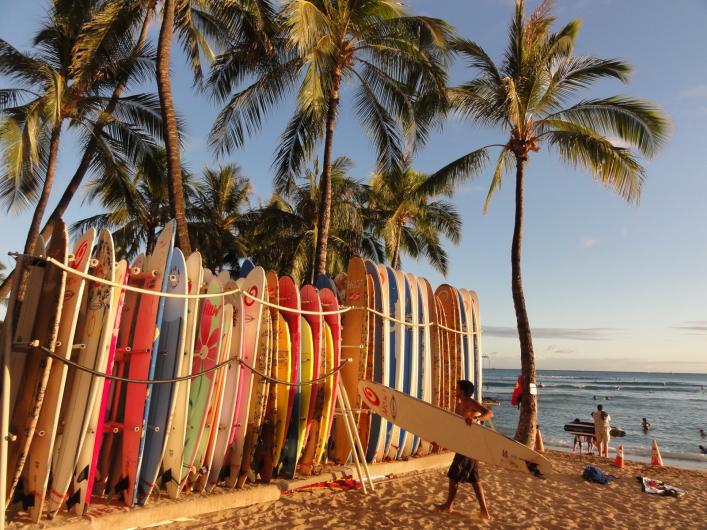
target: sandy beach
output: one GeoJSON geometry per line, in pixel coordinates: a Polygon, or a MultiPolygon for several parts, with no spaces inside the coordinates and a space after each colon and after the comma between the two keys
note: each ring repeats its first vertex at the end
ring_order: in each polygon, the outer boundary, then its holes
{"type": "Polygon", "coordinates": [[[545,481],[486,466],[482,467],[482,477],[493,519],[489,524],[478,518],[478,507],[471,486],[461,486],[452,514],[438,513],[432,504],[444,501],[447,487],[446,468],[389,477],[377,484],[376,493],[366,496],[357,491],[343,491],[326,488],[318,488],[286,494],[279,501],[247,508],[220,512],[194,519],[168,523],[171,528],[206,528],[211,529],[244,528],[276,529],[285,528],[436,528],[642,528],[704,529],[707,510],[707,473],[668,467],[654,468],[644,464],[627,462],[624,469],[615,468],[606,459],[549,451],[548,456],[554,462],[556,474],[545,481]],[[644,493],[636,479],[638,475],[649,476],[686,490],[687,494],[679,498],[661,497],[644,493]],[[583,467],[590,463],[615,476],[616,480],[608,485],[588,483],[581,478],[583,467]]]}

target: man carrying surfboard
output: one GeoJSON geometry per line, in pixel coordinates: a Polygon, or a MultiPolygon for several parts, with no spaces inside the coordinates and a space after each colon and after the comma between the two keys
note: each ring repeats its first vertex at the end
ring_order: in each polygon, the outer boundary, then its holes
{"type": "MultiPolygon", "coordinates": [[[[480,506],[480,514],[483,519],[490,519],[483,488],[478,471],[478,461],[460,454],[455,454],[454,458],[447,474],[449,481],[448,497],[446,502],[436,506],[437,510],[450,512],[460,483],[471,483],[480,506]]],[[[474,391],[474,384],[467,380],[459,380],[456,387],[456,400],[455,413],[465,418],[467,425],[489,420],[493,417],[493,412],[471,397],[474,391]]]]}

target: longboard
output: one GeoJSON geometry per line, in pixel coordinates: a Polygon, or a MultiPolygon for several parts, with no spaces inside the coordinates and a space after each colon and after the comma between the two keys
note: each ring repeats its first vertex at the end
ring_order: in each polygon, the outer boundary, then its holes
{"type": "Polygon", "coordinates": [[[482,349],[482,329],[480,321],[479,302],[476,292],[472,290],[469,293],[471,304],[472,327],[474,338],[473,345],[474,351],[475,373],[475,396],[477,400],[481,402],[483,398],[483,383],[482,374],[483,376],[482,361],[483,356],[482,349]]]}
{"type": "MultiPolygon", "coordinates": [[[[244,315],[243,322],[243,348],[241,354],[242,361],[249,367],[254,367],[257,363],[257,359],[263,306],[260,302],[267,296],[265,285],[266,277],[264,269],[258,266],[253,268],[243,280],[242,290],[251,296],[243,296],[244,315]]],[[[253,381],[253,372],[244,366],[239,365],[240,372],[236,402],[236,408],[229,438],[229,474],[225,484],[229,487],[235,487],[240,473],[240,469],[243,459],[243,452],[250,408],[251,392],[253,381]]]]}
{"type": "MultiPolygon", "coordinates": [[[[163,457],[161,482],[165,487],[170,498],[177,499],[183,478],[182,456],[184,451],[187,422],[187,414],[189,407],[189,392],[191,385],[191,380],[178,382],[175,386],[175,402],[173,419],[170,432],[166,443],[165,452],[163,457]]],[[[179,375],[183,377],[191,374],[197,325],[198,299],[192,298],[187,301],[187,317],[184,343],[183,343],[181,367],[179,375]]],[[[186,259],[186,264],[188,284],[188,292],[191,296],[200,292],[203,279],[202,259],[199,252],[194,252],[186,259]]]]}
{"type": "MultiPolygon", "coordinates": [[[[87,429],[98,393],[99,380],[103,384],[103,379],[99,379],[84,371],[73,370],[71,383],[66,386],[59,426],[61,434],[56,443],[58,448],[52,461],[52,481],[47,493],[47,511],[51,517],[58,511],[71,481],[81,451],[87,436],[87,429]]],[[[107,285],[91,281],[88,286],[75,336],[75,342],[84,346],[78,350],[77,362],[81,365],[102,371],[112,334],[114,311],[113,288],[107,285]]],[[[94,255],[95,264],[89,269],[92,275],[110,281],[115,281],[114,250],[112,236],[108,230],[104,229],[100,232],[94,255]]],[[[74,497],[66,502],[70,509],[79,500],[74,497]]]]}
{"type": "Polygon", "coordinates": [[[374,412],[399,425],[406,430],[455,452],[480,461],[508,469],[537,476],[547,475],[552,472],[552,463],[542,455],[507,437],[477,424],[467,424],[464,418],[451,412],[435,407],[428,403],[381,385],[367,381],[361,381],[358,387],[360,396],[374,412]]]}
{"type": "MultiPolygon", "coordinates": [[[[388,308],[390,320],[389,347],[388,357],[390,378],[387,386],[403,391],[404,369],[403,365],[404,359],[404,332],[405,304],[404,289],[401,291],[395,271],[390,267],[386,265],[385,270],[388,280],[389,304],[388,308]]],[[[388,429],[386,435],[384,458],[395,459],[398,451],[400,432],[400,428],[392,422],[388,422],[388,429]]]]}
{"type": "MultiPolygon", "coordinates": [[[[27,507],[32,520],[38,523],[43,510],[45,494],[50,471],[50,465],[58,424],[67,373],[67,365],[62,362],[53,362],[51,367],[42,405],[36,427],[37,434],[31,442],[23,483],[25,491],[24,503],[27,507]]],[[[66,359],[71,358],[74,347],[74,340],[85,283],[82,277],[73,274],[66,277],[63,303],[55,353],[66,359]]],[[[91,260],[91,255],[95,238],[95,231],[92,227],[76,241],[70,262],[71,268],[81,273],[87,273],[91,260]]]]}
{"type": "MultiPolygon", "coordinates": [[[[342,356],[351,360],[341,370],[342,383],[350,400],[351,408],[356,411],[360,410],[360,400],[356,393],[357,383],[363,378],[367,365],[368,333],[368,287],[365,264],[362,258],[354,257],[349,260],[346,284],[345,305],[354,308],[343,314],[342,322],[342,356]]],[[[334,435],[334,447],[333,456],[336,463],[344,464],[348,461],[352,448],[347,435],[344,422],[340,421],[335,424],[334,435]]],[[[354,418],[357,425],[359,424],[360,412],[353,412],[354,418]]]]}
{"type": "MultiPolygon", "coordinates": [[[[19,483],[34,435],[42,406],[53,359],[37,348],[27,345],[27,351],[12,354],[27,356],[17,397],[11,412],[9,432],[16,435],[16,439],[8,446],[7,467],[7,505],[12,501],[15,489],[19,483]]],[[[31,333],[26,340],[37,340],[39,345],[56,352],[66,278],[66,273],[57,267],[46,265],[47,269],[44,275],[38,306],[31,333]]],[[[47,255],[67,266],[67,231],[64,222],[58,219],[54,226],[52,238],[47,248],[47,255]]]]}
{"type": "MultiPolygon", "coordinates": [[[[272,463],[273,467],[273,471],[278,467],[286,439],[288,427],[288,405],[293,386],[277,385],[277,404],[272,463]]],[[[282,314],[278,312],[278,333],[277,342],[278,362],[275,369],[276,378],[281,381],[290,382],[292,375],[292,359],[291,342],[289,329],[287,322],[282,314]]]]}
{"type": "MultiPolygon", "coordinates": [[[[578,422],[570,422],[564,425],[564,430],[570,434],[579,435],[594,435],[595,431],[595,427],[593,422],[584,422],[580,421],[578,422]]],[[[613,437],[624,437],[626,433],[624,430],[617,427],[612,427],[609,434],[613,437]]]]}
{"type": "MultiPolygon", "coordinates": [[[[67,500],[67,507],[78,515],[83,515],[90,500],[102,438],[103,414],[108,401],[110,383],[102,378],[91,378],[91,385],[87,402],[87,414],[84,418],[85,424],[81,429],[86,434],[77,457],[72,479],[72,494],[67,500]]],[[[125,290],[110,288],[110,299],[101,303],[108,306],[100,333],[100,349],[97,353],[94,366],[97,371],[111,374],[125,290]]],[[[104,271],[108,278],[120,285],[127,284],[128,272],[127,262],[123,259],[113,267],[112,258],[114,253],[111,239],[110,256],[111,260],[110,271],[104,271]]],[[[56,506],[51,506],[53,495],[50,495],[50,515],[59,510],[61,501],[57,499],[56,506]]],[[[90,293],[88,299],[96,301],[95,310],[100,311],[100,293],[94,299],[90,293]]],[[[104,231],[110,236],[108,230],[104,231]]],[[[93,274],[99,274],[98,270],[93,274]]]]}
{"type": "MultiPolygon", "coordinates": [[[[139,504],[144,504],[155,486],[158,476],[168,434],[171,430],[171,421],[175,403],[175,383],[153,385],[152,396],[147,417],[142,467],[141,465],[137,499],[139,504]]],[[[160,334],[159,349],[152,355],[157,356],[153,379],[160,380],[174,379],[180,375],[186,330],[187,302],[186,298],[167,298],[164,304],[164,312],[159,334],[160,334]]],[[[181,250],[177,248],[172,253],[166,292],[170,294],[186,295],[188,291],[188,283],[186,262],[181,250]]]]}

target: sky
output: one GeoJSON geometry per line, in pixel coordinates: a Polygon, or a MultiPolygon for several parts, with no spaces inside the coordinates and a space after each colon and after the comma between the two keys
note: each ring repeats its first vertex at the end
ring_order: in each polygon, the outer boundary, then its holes
{"type": "MultiPolygon", "coordinates": [[[[559,25],[576,18],[584,21],[574,53],[624,59],[635,68],[630,83],[606,82],[585,93],[587,98],[621,94],[647,98],[661,105],[672,119],[672,134],[666,146],[656,158],[644,161],[646,180],[639,205],[628,205],[582,171],[566,167],[545,149],[531,157],[526,174],[525,226],[522,263],[524,287],[538,369],[686,372],[707,373],[707,172],[704,156],[707,145],[707,35],[704,31],[707,3],[703,0],[557,0],[555,9],[559,25]]],[[[425,277],[435,286],[444,283],[475,290],[479,295],[486,368],[516,368],[521,366],[510,285],[510,250],[513,227],[513,177],[507,177],[485,216],[481,211],[491,175],[490,169],[460,186],[453,200],[463,219],[463,236],[459,245],[446,244],[450,265],[446,279],[426,264],[403,257],[403,269],[425,277]]],[[[289,100],[269,116],[262,131],[250,138],[245,147],[219,159],[208,148],[207,135],[219,106],[205,95],[195,92],[181,51],[174,50],[173,83],[176,107],[188,126],[182,161],[193,171],[223,163],[237,163],[254,184],[257,201],[266,200],[271,191],[273,154],[293,106],[289,100]]],[[[407,0],[410,12],[445,19],[464,37],[478,42],[496,62],[501,60],[513,6],[512,0],[407,0]]],[[[417,170],[430,172],[487,143],[505,143],[507,136],[502,130],[484,129],[452,116],[413,161],[417,170]]],[[[353,158],[352,176],[366,181],[376,165],[373,147],[351,111],[351,87],[343,87],[341,113],[334,139],[334,155],[353,158]]],[[[48,1],[14,2],[11,16],[0,17],[0,36],[23,51],[30,50],[32,36],[45,14],[48,1]]],[[[8,264],[7,252],[22,250],[31,213],[17,215],[0,210],[0,260],[8,264]]],[[[64,135],[51,210],[78,163],[81,156],[69,135],[64,135]]],[[[95,213],[100,209],[77,196],[66,217],[68,223],[95,213]]],[[[459,60],[449,70],[452,85],[469,80],[475,75],[459,60]]]]}

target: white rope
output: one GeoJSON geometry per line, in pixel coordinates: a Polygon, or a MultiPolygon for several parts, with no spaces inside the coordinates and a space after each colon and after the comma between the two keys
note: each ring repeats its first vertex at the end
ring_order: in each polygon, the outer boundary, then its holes
{"type": "Polygon", "coordinates": [[[352,310],[364,310],[395,323],[401,324],[407,327],[418,328],[435,326],[448,332],[460,335],[482,335],[477,331],[466,331],[453,329],[438,323],[431,322],[425,323],[415,323],[404,321],[377,311],[373,308],[358,306],[341,306],[339,310],[329,311],[311,311],[281,306],[257,297],[238,288],[218,293],[184,294],[163,292],[150,290],[130,285],[121,284],[74,269],[51,257],[43,257],[10,252],[9,255],[16,258],[20,257],[29,258],[30,261],[35,260],[43,261],[59,268],[69,274],[75,275],[91,281],[124,290],[146,295],[157,296],[163,298],[173,298],[190,300],[223,297],[239,294],[263,305],[280,311],[306,315],[322,316],[342,314],[352,310]]]}

